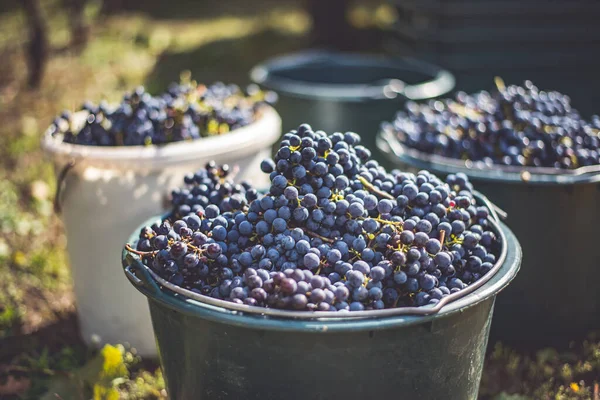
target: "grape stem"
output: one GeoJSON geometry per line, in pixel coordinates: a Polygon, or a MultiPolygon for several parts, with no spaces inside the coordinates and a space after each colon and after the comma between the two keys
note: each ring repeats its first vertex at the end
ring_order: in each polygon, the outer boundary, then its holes
{"type": "Polygon", "coordinates": [[[454,235],[451,235],[450,239],[452,239],[445,244],[448,246],[455,244],[462,244],[463,242],[464,241],[460,239],[454,235]]]}
{"type": "Polygon", "coordinates": [[[204,250],[200,248],[195,246],[188,242],[186,245],[193,250],[199,253],[199,254],[203,254],[204,250]]]}
{"type": "Polygon", "coordinates": [[[303,227],[300,228],[309,236],[321,239],[322,240],[329,243],[334,243],[334,240],[332,239],[327,238],[314,232],[310,231],[303,227]]]}
{"type": "Polygon", "coordinates": [[[441,230],[440,233],[440,242],[442,245],[442,246],[444,245],[445,235],[445,230],[441,230]]]}
{"type": "Polygon", "coordinates": [[[504,92],[506,89],[505,83],[504,82],[502,78],[498,76],[497,75],[494,79],[495,84],[497,88],[500,92],[504,92]]]}
{"type": "Polygon", "coordinates": [[[365,177],[359,176],[357,178],[366,189],[375,194],[381,197],[383,197],[390,200],[394,200],[394,197],[388,193],[382,191],[378,189],[364,178],[365,177]]]}
{"type": "Polygon", "coordinates": [[[125,246],[126,250],[127,250],[132,253],[143,256],[149,255],[153,255],[157,253],[157,251],[155,251],[145,252],[133,249],[129,243],[128,242],[125,246]]]}

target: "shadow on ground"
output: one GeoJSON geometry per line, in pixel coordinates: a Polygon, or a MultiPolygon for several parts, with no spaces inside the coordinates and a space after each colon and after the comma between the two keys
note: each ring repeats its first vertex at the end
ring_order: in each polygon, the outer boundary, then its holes
{"type": "Polygon", "coordinates": [[[84,346],[83,342],[79,334],[79,328],[76,313],[72,312],[63,315],[58,318],[52,323],[29,334],[10,336],[0,340],[0,362],[9,360],[19,354],[28,352],[32,349],[36,349],[41,350],[46,348],[51,352],[66,346],[75,346],[80,347],[84,346]]]}

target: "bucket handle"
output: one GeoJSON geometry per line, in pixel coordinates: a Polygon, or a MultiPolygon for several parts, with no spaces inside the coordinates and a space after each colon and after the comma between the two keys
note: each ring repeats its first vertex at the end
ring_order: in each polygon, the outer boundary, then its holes
{"type": "Polygon", "coordinates": [[[490,212],[493,219],[499,224],[501,220],[507,220],[508,216],[507,212],[498,207],[497,205],[492,202],[484,195],[479,192],[476,192],[476,198],[482,202],[490,212]]]}
{"type": "Polygon", "coordinates": [[[157,296],[161,291],[155,280],[151,277],[147,270],[143,265],[140,267],[141,262],[124,249],[125,256],[122,261],[125,274],[132,284],[137,287],[146,291],[148,291],[157,296]]]}
{"type": "Polygon", "coordinates": [[[60,214],[62,213],[61,195],[63,191],[63,187],[68,173],[76,164],[74,160],[70,160],[68,163],[63,166],[57,178],[56,187],[56,191],[53,204],[55,213],[60,214]]]}
{"type": "Polygon", "coordinates": [[[383,84],[384,88],[384,96],[387,97],[386,90],[390,90],[393,94],[402,96],[408,100],[416,101],[429,99],[437,97],[447,93],[453,89],[455,85],[455,78],[450,72],[441,69],[434,74],[435,71],[432,72],[433,78],[428,81],[411,85],[399,79],[395,78],[374,82],[373,85],[383,84]]]}

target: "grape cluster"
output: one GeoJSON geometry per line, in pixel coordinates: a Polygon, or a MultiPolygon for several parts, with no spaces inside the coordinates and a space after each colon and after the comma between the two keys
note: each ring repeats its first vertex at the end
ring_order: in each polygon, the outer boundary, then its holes
{"type": "Polygon", "coordinates": [[[157,145],[223,134],[249,124],[255,120],[258,110],[263,104],[275,102],[275,93],[262,91],[255,86],[249,87],[247,94],[242,92],[238,86],[218,83],[208,86],[201,85],[191,81],[171,84],[166,92],[157,96],[152,96],[141,87],[125,95],[117,108],[110,108],[105,102],[98,105],[86,102],[80,110],[85,113],[85,122],[80,128],[70,112],[63,112],[53,123],[49,129],[54,136],[61,136],[64,142],[83,145],[106,146],[157,145]]]}
{"type": "MultiPolygon", "coordinates": [[[[328,135],[305,124],[284,135],[274,159],[265,160],[260,168],[270,175],[271,183],[269,191],[239,208],[215,198],[191,208],[179,209],[173,220],[142,229],[135,252],[141,255],[143,261],[162,277],[184,288],[216,298],[243,304],[282,309],[321,311],[356,311],[433,304],[476,281],[493,268],[500,245],[488,220],[488,209],[475,203],[471,184],[464,174],[450,175],[446,183],[425,170],[415,174],[396,171],[388,172],[370,157],[370,150],[360,145],[360,136],[352,132],[328,135]]],[[[208,172],[201,183],[217,194],[214,173],[208,172]]]]}
{"type": "Polygon", "coordinates": [[[503,165],[569,169],[600,164],[600,117],[594,115],[589,122],[584,120],[576,110],[572,108],[569,97],[556,91],[542,92],[528,80],[523,87],[513,85],[506,87],[498,77],[496,81],[498,89],[492,93],[484,91],[471,95],[459,91],[454,99],[436,100],[420,105],[413,102],[407,103],[404,111],[398,113],[394,121],[383,125],[383,129],[394,133],[402,144],[423,152],[458,159],[469,160],[489,166],[496,164],[503,165]]]}
{"type": "Polygon", "coordinates": [[[211,204],[217,205],[220,211],[232,211],[244,209],[248,203],[259,197],[257,191],[245,182],[235,184],[232,177],[235,172],[226,164],[220,166],[212,161],[206,164],[205,168],[184,177],[184,186],[173,190],[171,194],[172,216],[179,218],[192,214],[202,213],[211,204]]]}

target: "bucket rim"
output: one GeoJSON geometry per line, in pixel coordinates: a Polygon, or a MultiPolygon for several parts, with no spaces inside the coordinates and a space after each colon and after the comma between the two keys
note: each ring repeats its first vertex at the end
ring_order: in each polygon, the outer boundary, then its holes
{"type": "Polygon", "coordinates": [[[186,141],[173,142],[162,145],[138,146],[94,146],[66,143],[60,138],[53,136],[49,127],[44,133],[41,140],[41,146],[45,153],[53,158],[55,162],[64,163],[82,164],[102,168],[126,168],[136,170],[160,170],[168,166],[195,161],[201,158],[214,158],[223,155],[233,154],[240,157],[256,152],[258,148],[272,145],[281,136],[281,118],[274,108],[268,105],[262,105],[258,111],[256,120],[249,124],[222,135],[207,137],[186,141]]]}
{"type": "MultiPolygon", "coordinates": [[[[502,223],[490,220],[503,243],[502,253],[493,270],[489,272],[490,277],[480,285],[468,291],[470,286],[456,293],[463,295],[444,304],[434,313],[428,312],[435,310],[434,306],[409,307],[422,310],[422,315],[407,314],[408,307],[347,313],[331,312],[337,316],[328,318],[323,317],[324,312],[290,311],[276,310],[287,317],[265,315],[265,308],[237,304],[211,298],[213,304],[187,297],[166,288],[161,289],[158,284],[166,282],[161,279],[156,279],[157,275],[141,262],[138,257],[133,255],[124,249],[122,255],[123,268],[127,277],[137,290],[147,297],[150,304],[157,303],[174,311],[183,313],[188,316],[201,318],[232,325],[274,330],[315,332],[382,329],[419,324],[432,321],[470,308],[496,295],[513,280],[520,268],[522,256],[520,244],[510,229],[502,223]],[[381,314],[382,310],[388,316],[377,317],[370,316],[381,314]],[[261,309],[252,313],[241,310],[261,309]]],[[[153,217],[144,226],[156,221],[158,217],[153,217]]],[[[136,233],[130,237],[130,241],[136,238],[136,233]]],[[[196,295],[203,298],[208,296],[196,295]]]]}
{"type": "Polygon", "coordinates": [[[441,96],[451,91],[455,85],[455,78],[452,73],[434,64],[408,57],[395,57],[362,53],[345,53],[333,51],[313,49],[283,55],[271,58],[252,68],[249,75],[252,81],[280,93],[300,98],[352,102],[360,102],[378,100],[389,100],[401,97],[412,100],[422,100],[441,96]],[[390,77],[372,82],[366,82],[359,84],[339,84],[310,82],[277,76],[276,73],[294,68],[299,68],[316,63],[328,63],[332,66],[368,66],[380,68],[384,66],[406,71],[417,72],[428,75],[430,79],[413,85],[407,84],[399,78],[390,77]]]}
{"type": "Polygon", "coordinates": [[[405,163],[420,169],[427,169],[439,174],[445,175],[459,173],[463,173],[475,180],[486,180],[498,182],[547,185],[568,185],[592,183],[600,182],[600,165],[585,166],[570,170],[545,167],[528,167],[506,166],[494,164],[490,166],[480,162],[465,161],[438,155],[425,153],[408,147],[399,142],[390,128],[383,126],[376,138],[376,147],[391,161],[405,163]]]}

